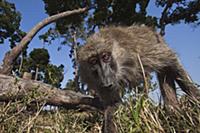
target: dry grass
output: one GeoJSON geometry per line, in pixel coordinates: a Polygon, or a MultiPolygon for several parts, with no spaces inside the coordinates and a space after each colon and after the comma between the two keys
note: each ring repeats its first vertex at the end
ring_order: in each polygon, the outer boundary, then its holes
{"type": "MultiPolygon", "coordinates": [[[[0,133],[20,133],[24,132],[31,133],[96,133],[100,132],[102,122],[102,118],[100,114],[93,112],[84,112],[72,111],[61,109],[56,109],[49,111],[43,110],[44,106],[44,103],[36,104],[32,105],[33,99],[35,98],[31,97],[27,97],[19,101],[12,102],[6,103],[1,103],[0,110],[0,133]]],[[[131,97],[122,105],[121,104],[115,114],[115,123],[118,127],[119,133],[156,133],[160,132],[175,133],[173,132],[181,133],[179,132],[195,133],[200,132],[200,113],[199,104],[191,100],[186,97],[182,97],[180,100],[181,107],[180,111],[165,111],[162,106],[155,105],[149,98],[145,98],[144,96],[140,96],[133,101],[131,97]]]]}

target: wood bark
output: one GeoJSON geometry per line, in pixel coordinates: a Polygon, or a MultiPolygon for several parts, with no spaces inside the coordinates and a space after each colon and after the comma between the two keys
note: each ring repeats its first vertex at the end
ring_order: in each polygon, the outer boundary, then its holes
{"type": "Polygon", "coordinates": [[[51,23],[56,21],[57,20],[71,15],[78,14],[82,13],[88,10],[88,8],[80,8],[75,10],[63,12],[52,16],[48,17],[42,21],[40,22],[28,32],[26,36],[22,39],[18,45],[17,45],[11,50],[6,53],[3,60],[3,64],[1,70],[0,68],[0,73],[3,74],[7,75],[11,73],[13,66],[14,61],[16,60],[22,51],[29,43],[32,39],[42,28],[51,23]]]}
{"type": "Polygon", "coordinates": [[[26,96],[32,93],[36,93],[40,96],[36,98],[37,102],[44,101],[49,105],[60,106],[64,107],[68,109],[82,109],[97,110],[101,108],[101,102],[91,96],[78,93],[68,90],[63,90],[53,87],[52,86],[38,81],[22,79],[17,78],[0,74],[0,102],[13,101],[11,100],[21,99],[26,96]]]}
{"type": "Polygon", "coordinates": [[[38,78],[38,76],[39,68],[37,67],[36,66],[35,77],[36,82],[38,78]]]}
{"type": "Polygon", "coordinates": [[[79,84],[80,86],[79,81],[78,67],[77,62],[77,51],[78,47],[76,35],[76,33],[74,30],[73,37],[73,46],[72,46],[74,50],[74,60],[75,58],[74,67],[75,76],[74,74],[75,77],[74,78],[75,83],[75,87],[77,92],[80,91],[80,87],[79,84]]]}

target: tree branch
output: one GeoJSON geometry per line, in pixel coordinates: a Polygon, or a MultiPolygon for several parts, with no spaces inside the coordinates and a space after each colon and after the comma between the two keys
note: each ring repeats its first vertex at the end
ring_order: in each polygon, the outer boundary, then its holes
{"type": "Polygon", "coordinates": [[[161,31],[160,29],[160,35],[163,36],[165,35],[165,28],[166,24],[165,20],[167,19],[167,15],[169,11],[169,10],[172,6],[173,4],[173,0],[168,0],[166,5],[163,11],[159,22],[160,27],[161,31]]]}
{"type": "Polygon", "coordinates": [[[22,51],[28,44],[32,39],[42,28],[51,23],[57,20],[71,15],[78,14],[82,13],[88,10],[88,8],[80,8],[75,10],[63,12],[52,16],[48,17],[42,21],[40,22],[28,32],[26,36],[22,39],[18,45],[11,50],[6,53],[4,58],[3,60],[3,64],[1,70],[0,68],[0,73],[3,74],[7,75],[11,73],[13,66],[14,61],[16,60],[22,51]]]}
{"type": "Polygon", "coordinates": [[[0,74],[0,102],[13,101],[11,100],[21,99],[25,97],[29,94],[33,94],[33,93],[37,95],[37,98],[34,98],[37,102],[44,101],[49,105],[60,106],[64,107],[68,109],[90,109],[94,110],[101,109],[102,105],[101,102],[91,96],[82,94],[81,93],[77,93],[73,91],[67,90],[63,90],[53,87],[50,85],[41,82],[30,80],[14,78],[14,77],[4,75],[0,74]]]}
{"type": "MultiPolygon", "coordinates": [[[[187,5],[189,6],[185,8],[184,8],[180,11],[179,12],[175,11],[170,15],[168,17],[165,21],[166,25],[167,24],[180,21],[180,20],[184,20],[186,22],[188,21],[189,23],[188,18],[190,21],[190,17],[197,15],[200,11],[200,0],[197,0],[193,2],[192,6],[187,5]]],[[[193,22],[193,19],[191,19],[191,22],[193,22]]]]}
{"type": "Polygon", "coordinates": [[[197,16],[197,15],[200,11],[200,0],[192,1],[190,1],[186,8],[183,3],[184,6],[178,6],[174,9],[172,13],[169,12],[169,11],[175,2],[176,4],[176,2],[172,0],[168,0],[164,9],[163,10],[160,20],[159,24],[161,29],[160,34],[163,36],[165,33],[165,27],[166,25],[176,23],[182,21],[180,20],[184,20],[186,24],[187,23],[198,21],[200,19],[197,16]]]}

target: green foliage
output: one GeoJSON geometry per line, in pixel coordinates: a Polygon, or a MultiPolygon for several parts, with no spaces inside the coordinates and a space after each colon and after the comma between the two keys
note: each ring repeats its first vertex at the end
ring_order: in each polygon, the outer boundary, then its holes
{"type": "MultiPolygon", "coordinates": [[[[57,21],[55,27],[51,28],[44,34],[40,36],[40,39],[43,39],[45,43],[46,42],[50,42],[56,38],[61,36],[62,37],[65,39],[61,44],[72,43],[72,34],[75,30],[76,32],[78,37],[79,37],[83,38],[84,34],[83,33],[84,29],[83,22],[85,18],[87,15],[87,13],[84,14],[78,14],[72,15],[66,18],[60,19],[57,21]]],[[[46,13],[51,16],[52,15],[57,14],[64,11],[71,10],[83,7],[91,5],[89,0],[67,0],[51,1],[53,0],[43,0],[45,7],[46,13]]]]}
{"type": "Polygon", "coordinates": [[[16,44],[17,41],[18,43],[25,34],[24,32],[23,32],[19,29],[20,25],[21,17],[20,13],[17,11],[14,4],[6,1],[7,0],[0,0],[0,44],[5,42],[4,41],[4,40],[9,38],[9,40],[11,43],[10,45],[12,49],[16,44]]]}
{"type": "Polygon", "coordinates": [[[165,17],[164,15],[164,20],[165,24],[173,24],[180,23],[182,20],[185,23],[194,23],[198,24],[200,23],[199,19],[200,5],[200,1],[198,0],[189,0],[191,1],[183,0],[176,0],[172,1],[162,0],[156,0],[156,5],[159,6],[164,7],[168,6],[169,8],[169,10],[166,10],[165,17]]]}
{"type": "Polygon", "coordinates": [[[35,80],[40,80],[42,79],[42,75],[40,74],[39,76],[39,72],[43,72],[46,68],[49,62],[49,58],[50,58],[49,54],[47,50],[43,48],[37,48],[39,49],[34,49],[34,50],[30,52],[28,61],[29,65],[29,69],[35,71],[34,76],[35,74],[35,80]]]}
{"type": "MultiPolygon", "coordinates": [[[[22,68],[21,73],[26,72],[34,72],[34,75],[36,75],[36,70],[38,67],[38,76],[37,80],[39,80],[52,85],[59,88],[64,77],[63,73],[64,71],[64,66],[61,64],[60,66],[52,65],[54,64],[49,64],[49,58],[50,58],[49,54],[47,50],[43,48],[39,48],[37,49],[33,49],[35,50],[31,51],[28,57],[24,57],[23,60],[23,64],[22,68]]],[[[18,65],[14,67],[17,71],[19,68],[19,62],[18,60],[18,65]]]]}
{"type": "Polygon", "coordinates": [[[69,32],[76,30],[77,32],[77,38],[81,38],[84,39],[85,35],[91,34],[91,33],[95,32],[97,28],[104,26],[111,25],[124,25],[129,26],[135,23],[148,25],[148,26],[161,28],[162,31],[167,24],[174,24],[179,23],[182,21],[186,23],[194,23],[199,24],[200,0],[194,0],[190,1],[182,0],[169,1],[165,0],[156,0],[155,5],[162,8],[162,12],[160,12],[161,18],[157,18],[156,16],[149,16],[147,11],[148,5],[149,7],[150,0],[102,0],[87,0],[83,1],[77,0],[71,0],[65,1],[63,0],[59,1],[43,0],[45,4],[45,10],[48,15],[52,15],[63,11],[76,9],[78,8],[87,6],[92,7],[89,11],[84,14],[67,17],[66,19],[61,19],[56,22],[56,26],[52,28],[55,32],[49,32],[43,36],[41,38],[48,42],[47,39],[53,40],[47,37],[49,36],[54,39],[58,37],[63,37],[66,39],[62,44],[71,43],[69,41],[72,37],[69,32]],[[58,36],[53,36],[57,33],[58,36]]]}
{"type": "MultiPolygon", "coordinates": [[[[131,1],[133,0],[111,0],[103,1],[97,0],[96,3],[97,4],[96,8],[94,12],[94,17],[90,18],[93,24],[98,25],[107,25],[111,24],[120,25],[127,25],[129,26],[133,24],[133,23],[137,23],[148,24],[146,20],[147,16],[146,9],[149,3],[149,0],[131,1]]],[[[153,19],[150,21],[154,21],[153,19]]]]}
{"type": "MultiPolygon", "coordinates": [[[[47,14],[52,15],[65,11],[70,10],[76,9],[82,7],[84,7],[90,4],[90,1],[88,0],[66,0],[68,1],[64,0],[55,1],[49,0],[43,0],[45,4],[45,9],[47,14]]],[[[68,26],[76,26],[80,25],[83,20],[84,16],[85,15],[78,15],[76,14],[60,20],[56,22],[56,27],[59,31],[61,33],[65,33],[65,31],[69,28],[71,28],[68,26]]]]}
{"type": "Polygon", "coordinates": [[[34,49],[34,50],[30,52],[29,56],[23,56],[22,69],[21,67],[20,73],[19,70],[20,65],[21,61],[21,58],[19,58],[16,62],[13,70],[16,72],[19,72],[17,75],[20,77],[22,77],[23,73],[26,72],[32,73],[34,74],[33,76],[37,75],[36,74],[36,70],[38,67],[38,75],[37,80],[39,80],[45,82],[45,83],[53,85],[55,87],[59,88],[64,77],[63,73],[64,71],[64,66],[61,64],[60,66],[52,65],[54,64],[49,64],[50,57],[47,49],[41,48],[37,48],[39,49],[34,49]]]}
{"type": "Polygon", "coordinates": [[[147,16],[147,14],[146,9],[149,3],[149,0],[136,1],[128,0],[106,0],[102,1],[98,0],[94,1],[90,0],[81,1],[83,0],[71,0],[65,1],[63,0],[59,1],[43,0],[45,4],[45,8],[46,12],[50,16],[67,10],[71,10],[86,6],[93,7],[92,9],[87,12],[83,14],[70,16],[65,19],[58,20],[56,23],[55,27],[50,28],[46,33],[40,36],[40,39],[43,39],[45,43],[46,42],[50,42],[56,38],[59,37],[63,37],[64,39],[65,40],[61,43],[64,44],[68,44],[72,43],[72,35],[76,30],[76,38],[80,38],[84,40],[87,36],[89,34],[95,32],[96,27],[98,28],[102,26],[111,25],[109,24],[120,25],[131,25],[134,23],[146,24],[150,26],[156,26],[157,24],[157,18],[152,16],[147,16]]]}
{"type": "Polygon", "coordinates": [[[66,90],[75,90],[76,84],[75,86],[75,81],[71,79],[69,79],[65,87],[66,90]]]}
{"type": "Polygon", "coordinates": [[[63,73],[64,71],[64,67],[61,63],[61,65],[57,67],[56,65],[48,64],[46,70],[45,68],[44,77],[44,82],[52,85],[55,87],[59,88],[61,85],[61,83],[64,77],[63,73]]]}
{"type": "Polygon", "coordinates": [[[58,32],[51,28],[49,29],[48,30],[45,34],[39,36],[39,39],[43,40],[44,44],[45,43],[51,44],[52,41],[59,37],[59,36],[58,32]]]}
{"type": "Polygon", "coordinates": [[[37,48],[39,49],[34,49],[34,50],[30,52],[29,57],[30,55],[30,62],[32,65],[32,67],[41,67],[39,68],[44,69],[47,65],[49,62],[49,58],[50,58],[49,54],[47,50],[43,48],[37,48]]]}

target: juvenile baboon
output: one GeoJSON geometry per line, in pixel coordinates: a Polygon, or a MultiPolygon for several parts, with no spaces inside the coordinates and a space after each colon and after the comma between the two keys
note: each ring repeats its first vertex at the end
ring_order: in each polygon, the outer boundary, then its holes
{"type": "MultiPolygon", "coordinates": [[[[99,95],[102,101],[105,109],[105,123],[110,121],[106,118],[111,119],[107,112],[113,109],[109,109],[120,101],[120,97],[119,93],[121,88],[130,87],[128,88],[133,88],[143,82],[145,78],[144,75],[148,75],[152,72],[156,72],[158,79],[161,91],[165,104],[177,108],[178,104],[176,96],[175,80],[180,87],[180,88],[190,96],[194,98],[199,97],[199,92],[192,82],[188,75],[184,70],[179,62],[177,57],[175,53],[168,47],[162,37],[149,27],[143,26],[134,25],[130,27],[109,27],[101,29],[98,33],[96,33],[88,38],[87,44],[80,48],[78,52],[78,58],[81,81],[87,85],[89,89],[94,89],[99,95]]],[[[103,130],[106,132],[116,132],[115,129],[108,128],[103,130]]],[[[104,125],[105,128],[108,125],[104,125]]]]}

